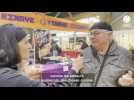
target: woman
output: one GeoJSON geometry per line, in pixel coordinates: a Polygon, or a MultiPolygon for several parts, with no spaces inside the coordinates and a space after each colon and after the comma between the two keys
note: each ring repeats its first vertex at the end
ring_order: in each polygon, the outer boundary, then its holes
{"type": "MultiPolygon", "coordinates": [[[[28,41],[28,37],[27,35],[21,28],[13,26],[14,25],[5,25],[0,28],[0,35],[1,33],[0,40],[0,87],[39,87],[54,86],[58,87],[63,86],[70,86],[69,82],[62,82],[51,84],[51,85],[47,83],[42,83],[39,81],[34,79],[38,79],[40,78],[40,74],[41,72],[40,68],[33,68],[33,69],[29,67],[29,69],[26,63],[27,63],[29,56],[29,48],[31,47],[28,41]],[[20,66],[24,73],[17,71],[17,67],[18,69],[20,66]],[[18,68],[17,66],[18,64],[18,68]]],[[[69,74],[73,74],[74,73],[73,69],[72,72],[69,74]]],[[[77,67],[76,70],[79,70],[77,67]]],[[[75,71],[75,68],[74,69],[75,71]]]]}
{"type": "Polygon", "coordinates": [[[28,66],[26,64],[28,60],[29,56],[29,48],[31,47],[28,41],[28,37],[26,33],[20,28],[13,25],[5,25],[0,28],[0,32],[1,36],[0,37],[0,87],[35,87],[46,86],[45,84],[39,83],[41,82],[34,80],[38,78],[39,78],[40,69],[36,69],[28,68],[28,66]],[[21,67],[22,70],[23,68],[24,73],[17,71],[18,67],[21,67]],[[20,66],[17,67],[17,65],[18,65],[20,66]]]}

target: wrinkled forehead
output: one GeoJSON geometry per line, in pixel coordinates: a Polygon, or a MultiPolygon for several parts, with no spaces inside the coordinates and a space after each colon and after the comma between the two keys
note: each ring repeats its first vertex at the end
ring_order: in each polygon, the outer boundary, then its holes
{"type": "Polygon", "coordinates": [[[108,30],[102,29],[93,29],[89,32],[113,32],[108,30]]]}

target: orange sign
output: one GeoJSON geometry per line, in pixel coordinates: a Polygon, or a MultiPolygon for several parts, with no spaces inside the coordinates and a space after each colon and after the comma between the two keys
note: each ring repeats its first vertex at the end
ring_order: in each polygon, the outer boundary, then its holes
{"type": "Polygon", "coordinates": [[[39,13],[25,12],[0,12],[0,24],[8,24],[8,23],[17,25],[18,26],[29,28],[38,29],[45,29],[46,24],[45,21],[46,23],[45,16],[46,15],[42,15],[39,13]]]}
{"type": "Polygon", "coordinates": [[[49,28],[52,29],[62,30],[69,31],[77,31],[82,32],[80,31],[84,32],[88,32],[88,25],[75,22],[63,19],[59,18],[55,18],[53,17],[47,16],[47,23],[49,28]]]}
{"type": "Polygon", "coordinates": [[[86,32],[88,32],[88,25],[74,22],[72,21],[59,18],[57,18],[44,15],[46,14],[41,13],[23,12],[0,12],[0,25],[4,24],[8,24],[8,23],[17,25],[18,26],[29,28],[37,29],[41,29],[45,30],[46,29],[51,30],[55,30],[70,31],[86,32]]]}

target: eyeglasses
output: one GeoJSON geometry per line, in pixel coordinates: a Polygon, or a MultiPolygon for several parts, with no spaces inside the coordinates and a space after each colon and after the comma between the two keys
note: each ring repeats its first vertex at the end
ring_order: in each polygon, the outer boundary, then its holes
{"type": "Polygon", "coordinates": [[[97,36],[101,34],[101,32],[90,32],[90,35],[93,36],[97,36]]]}

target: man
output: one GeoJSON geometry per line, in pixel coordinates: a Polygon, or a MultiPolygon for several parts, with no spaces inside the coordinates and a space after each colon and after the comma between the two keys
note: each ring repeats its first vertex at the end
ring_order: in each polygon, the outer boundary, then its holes
{"type": "Polygon", "coordinates": [[[84,54],[83,64],[81,59],[77,59],[74,64],[75,68],[74,68],[76,72],[80,72],[79,73],[84,75],[85,77],[82,79],[81,80],[80,86],[84,86],[103,87],[115,87],[119,85],[122,86],[132,86],[134,83],[133,78],[132,80],[133,70],[134,63],[133,65],[132,60],[127,50],[126,49],[119,46],[117,44],[113,39],[113,31],[111,25],[105,22],[101,22],[94,24],[90,29],[90,35],[91,45],[88,49],[88,52],[85,56],[84,54]],[[86,82],[82,80],[87,79],[88,79],[90,78],[94,81],[90,82],[86,82]]]}
{"type": "Polygon", "coordinates": [[[50,53],[51,51],[51,56],[59,56],[61,52],[61,48],[57,45],[56,41],[53,40],[51,44],[52,45],[51,49],[50,53]]]}

